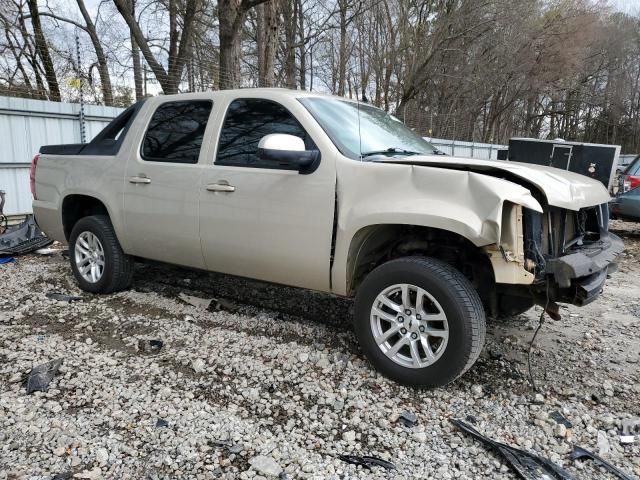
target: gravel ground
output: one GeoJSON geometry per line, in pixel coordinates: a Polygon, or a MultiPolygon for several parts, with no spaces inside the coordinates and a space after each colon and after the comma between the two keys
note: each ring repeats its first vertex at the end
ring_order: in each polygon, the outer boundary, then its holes
{"type": "Polygon", "coordinates": [[[546,321],[534,345],[533,370],[540,392],[535,396],[527,381],[526,354],[540,310],[505,321],[490,320],[484,355],[464,377],[446,388],[426,392],[401,387],[375,373],[360,353],[350,329],[348,301],[282,287],[155,264],[138,265],[133,290],[99,297],[78,291],[66,260],[60,253],[47,257],[30,255],[0,269],[0,479],[98,478],[138,479],[173,478],[405,478],[516,479],[501,459],[452,427],[449,418],[470,418],[476,429],[497,440],[543,455],[562,465],[579,478],[610,478],[590,463],[570,463],[568,454],[575,443],[595,452],[630,473],[640,476],[640,436],[633,445],[620,445],[619,430],[622,419],[640,416],[640,225],[614,222],[613,228],[624,237],[627,249],[619,271],[610,279],[601,300],[584,308],[564,308],[561,322],[546,321]],[[32,366],[61,357],[65,362],[46,393],[27,395],[21,380],[32,366]],[[336,454],[374,455],[393,462],[399,470],[390,472],[377,467],[370,471],[340,461],[336,454]],[[179,293],[221,299],[205,312],[178,299],[179,293]],[[81,296],[82,301],[69,304],[44,297],[50,290],[81,296]],[[419,424],[409,429],[396,420],[403,410],[417,414],[419,424]],[[560,426],[548,416],[558,410],[574,425],[570,430],[560,426]],[[165,342],[158,353],[141,347],[150,338],[165,342]]]}

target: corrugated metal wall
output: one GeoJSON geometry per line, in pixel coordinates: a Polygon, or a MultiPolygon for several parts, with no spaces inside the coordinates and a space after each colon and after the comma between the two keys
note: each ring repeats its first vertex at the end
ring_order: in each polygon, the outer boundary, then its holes
{"type": "MultiPolygon", "coordinates": [[[[80,105],[0,96],[0,190],[6,191],[6,203],[3,211],[9,215],[31,213],[31,196],[29,186],[29,165],[32,158],[42,145],[72,143],[80,143],[80,105]]],[[[88,142],[124,109],[119,108],[89,105],[84,107],[86,138],[88,142]]]]}

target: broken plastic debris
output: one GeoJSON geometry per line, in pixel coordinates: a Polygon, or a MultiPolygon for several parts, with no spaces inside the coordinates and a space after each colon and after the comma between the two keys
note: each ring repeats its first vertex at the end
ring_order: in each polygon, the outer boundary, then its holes
{"type": "Polygon", "coordinates": [[[384,460],[373,456],[361,456],[345,454],[337,455],[337,458],[347,463],[360,466],[370,471],[373,466],[378,466],[388,470],[396,470],[396,466],[390,462],[384,460]]]}
{"type": "Polygon", "coordinates": [[[52,243],[53,241],[44,235],[35,222],[33,215],[27,215],[24,222],[14,227],[12,227],[0,235],[0,254],[6,254],[15,255],[24,254],[43,247],[52,243]]]}
{"type": "Polygon", "coordinates": [[[215,299],[206,299],[193,296],[187,295],[183,293],[179,293],[179,298],[185,302],[199,309],[206,310],[208,309],[211,303],[215,299]]]}
{"type": "Polygon", "coordinates": [[[231,302],[224,299],[208,298],[202,298],[194,296],[187,295],[183,293],[179,293],[179,298],[185,302],[197,308],[202,310],[206,310],[210,309],[211,305],[213,304],[215,310],[222,310],[231,311],[235,309],[235,305],[231,302]]]}
{"type": "Polygon", "coordinates": [[[239,444],[236,444],[229,447],[228,448],[229,453],[233,454],[237,454],[243,451],[243,446],[239,444]]]}
{"type": "Polygon", "coordinates": [[[138,347],[139,351],[145,353],[149,354],[153,354],[157,353],[162,349],[163,345],[163,341],[154,339],[140,339],[138,343],[138,347]]]}
{"type": "Polygon", "coordinates": [[[640,418],[632,418],[628,419],[622,419],[622,433],[620,437],[621,443],[627,444],[634,443],[636,434],[640,434],[640,418]]]}
{"type": "Polygon", "coordinates": [[[77,296],[73,296],[58,292],[50,292],[46,294],[46,297],[57,301],[67,302],[70,303],[76,301],[81,301],[82,297],[77,296]]]}
{"type": "Polygon", "coordinates": [[[47,256],[54,254],[61,251],[60,249],[50,248],[40,248],[42,249],[35,250],[35,253],[40,255],[47,256]]]}
{"type": "Polygon", "coordinates": [[[33,368],[32,369],[27,378],[26,383],[27,395],[37,391],[45,392],[48,390],[49,384],[58,371],[63,362],[63,358],[61,358],[40,365],[33,368]]]}
{"type": "Polygon", "coordinates": [[[167,428],[169,427],[169,423],[165,420],[160,418],[158,418],[155,427],[158,428],[167,428]]]}
{"type": "Polygon", "coordinates": [[[7,257],[3,258],[0,258],[0,265],[3,264],[13,263],[15,262],[15,258],[11,257],[7,257]]]}
{"type": "Polygon", "coordinates": [[[405,411],[400,414],[398,421],[404,425],[404,426],[409,428],[414,427],[417,423],[417,417],[414,413],[407,411],[405,411]]]}
{"type": "Polygon", "coordinates": [[[635,478],[629,475],[593,453],[583,448],[578,446],[574,446],[574,448],[570,455],[570,459],[574,461],[578,459],[591,459],[597,464],[604,468],[611,473],[615,475],[619,478],[623,480],[636,480],[635,478]]]}
{"type": "Polygon", "coordinates": [[[462,431],[474,437],[500,454],[520,477],[526,480],[574,480],[574,477],[559,466],[548,459],[530,453],[493,440],[481,434],[471,426],[460,420],[455,419],[451,419],[451,422],[462,431]]]}
{"type": "Polygon", "coordinates": [[[564,425],[567,429],[573,428],[573,424],[565,417],[558,411],[555,411],[550,414],[550,418],[552,418],[556,423],[564,425]]]}
{"type": "Polygon", "coordinates": [[[72,477],[72,472],[62,472],[64,473],[59,473],[54,475],[51,479],[52,480],[70,480],[72,477]]]}

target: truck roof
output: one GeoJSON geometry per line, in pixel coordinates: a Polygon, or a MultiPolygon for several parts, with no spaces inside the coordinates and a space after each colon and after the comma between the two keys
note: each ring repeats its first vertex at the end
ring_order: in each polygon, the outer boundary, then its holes
{"type": "Polygon", "coordinates": [[[272,98],[281,98],[285,96],[296,98],[309,97],[316,97],[333,98],[345,101],[355,102],[355,100],[319,92],[313,92],[283,88],[277,88],[247,88],[223,90],[211,90],[202,92],[188,93],[183,93],[168,95],[160,95],[148,98],[159,102],[189,99],[195,99],[223,97],[247,97],[272,98]]]}

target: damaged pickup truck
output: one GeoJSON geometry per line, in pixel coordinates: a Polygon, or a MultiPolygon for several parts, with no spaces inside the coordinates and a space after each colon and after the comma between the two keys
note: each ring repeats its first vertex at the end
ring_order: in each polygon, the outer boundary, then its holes
{"type": "Polygon", "coordinates": [[[513,315],[539,304],[557,316],[557,303],[584,305],[597,298],[624,245],[608,231],[608,191],[597,181],[565,171],[510,162],[461,159],[439,156],[432,146],[382,110],[340,98],[280,89],[254,89],[153,97],[128,108],[88,144],[44,146],[32,163],[33,208],[38,224],[49,237],[70,244],[71,268],[82,290],[103,294],[127,288],[131,284],[135,258],[145,258],[351,297],[355,297],[354,326],[363,351],[376,369],[406,386],[439,386],[449,383],[469,369],[480,353],[485,337],[485,316],[513,315]]]}

